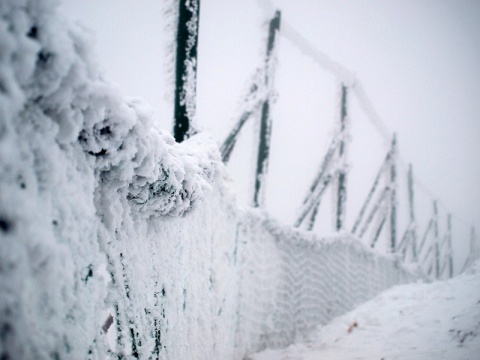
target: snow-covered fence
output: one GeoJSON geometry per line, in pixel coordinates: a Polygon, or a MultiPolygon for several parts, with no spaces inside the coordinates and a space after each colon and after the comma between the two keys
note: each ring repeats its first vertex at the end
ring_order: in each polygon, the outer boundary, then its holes
{"type": "MultiPolygon", "coordinates": [[[[239,211],[221,176],[217,176],[214,186],[215,190],[206,197],[200,208],[184,218],[139,220],[133,221],[127,216],[124,221],[132,225],[121,230],[113,244],[106,249],[112,280],[109,284],[108,308],[102,320],[110,313],[114,316],[114,324],[109,331],[112,348],[104,344],[96,349],[99,355],[106,350],[113,357],[124,354],[133,358],[187,359],[241,359],[248,354],[265,348],[285,346],[307,335],[315,326],[326,323],[332,318],[345,312],[391,286],[420,278],[421,274],[410,271],[401,266],[397,258],[380,255],[368,249],[357,240],[347,234],[325,239],[278,224],[262,211],[239,211]]],[[[106,341],[107,336],[100,331],[95,341],[99,344],[106,341]]]]}
{"type": "Polygon", "coordinates": [[[285,345],[314,327],[391,285],[416,278],[394,260],[374,253],[346,235],[328,239],[283,227],[261,212],[243,212],[237,209],[215,142],[200,133],[179,145],[170,135],[153,128],[146,106],[137,101],[125,101],[99,74],[89,50],[89,38],[78,28],[64,24],[48,1],[1,1],[0,13],[0,358],[5,359],[234,359],[267,346],[285,345]]]}
{"type": "MultiPolygon", "coordinates": [[[[206,235],[211,243],[214,237],[205,224],[215,222],[204,219],[193,229],[189,228],[191,219],[179,224],[174,222],[189,212],[210,192],[218,172],[219,157],[215,142],[200,135],[180,145],[175,143],[172,136],[153,127],[148,109],[138,100],[125,101],[101,76],[90,51],[92,39],[82,30],[72,25],[68,26],[58,17],[51,1],[12,1],[0,3],[0,357],[4,359],[103,359],[108,351],[102,327],[111,313],[117,332],[112,354],[122,354],[124,347],[144,358],[164,350],[169,322],[188,333],[181,325],[187,323],[189,329],[195,329],[195,322],[161,312],[163,302],[176,304],[177,294],[182,300],[181,307],[194,297],[181,285],[191,279],[204,291],[197,266],[203,266],[203,260],[187,266],[188,256],[193,256],[192,243],[206,235]],[[185,276],[183,268],[198,272],[198,278],[185,276]],[[162,278],[168,278],[170,282],[164,286],[162,278]],[[157,251],[166,258],[156,258],[157,251]]],[[[176,344],[186,344],[192,340],[176,335],[176,344]]],[[[201,243],[209,254],[215,246],[201,243]]],[[[185,358],[176,352],[167,348],[177,358],[185,358]]],[[[198,322],[209,329],[210,321],[198,322]]],[[[222,237],[222,230],[216,229],[216,236],[222,237]]]]}
{"type": "Polygon", "coordinates": [[[326,238],[319,237],[311,232],[297,230],[289,226],[282,225],[270,218],[263,212],[253,210],[246,213],[239,225],[240,283],[239,324],[236,337],[237,351],[238,358],[253,350],[257,351],[269,347],[275,348],[288,345],[296,340],[301,340],[318,325],[325,324],[334,317],[344,313],[389,287],[422,278],[422,274],[417,267],[406,269],[396,256],[381,255],[369,249],[356,238],[347,233],[342,233],[326,238]]]}
{"type": "MultiPolygon", "coordinates": [[[[228,162],[240,133],[247,121],[257,116],[258,146],[254,196],[251,206],[265,208],[266,204],[263,194],[266,188],[269,153],[274,149],[270,149],[271,128],[275,126],[275,120],[269,116],[270,102],[274,104],[278,95],[273,86],[278,43],[281,38],[285,38],[305,55],[313,60],[324,70],[334,75],[340,85],[341,93],[337,111],[336,130],[330,145],[300,207],[293,226],[309,230],[314,230],[320,205],[328,188],[334,195],[334,206],[331,216],[334,224],[333,231],[340,232],[345,231],[347,222],[346,213],[348,194],[347,183],[351,165],[347,159],[347,149],[351,140],[349,104],[353,98],[357,101],[365,115],[386,143],[391,142],[391,146],[383,162],[351,229],[352,234],[356,235],[373,247],[388,240],[388,251],[401,255],[403,262],[420,264],[431,278],[453,277],[454,273],[454,259],[452,221],[452,213],[447,213],[447,228],[443,237],[439,233],[439,213],[437,205],[440,200],[413,175],[412,165],[408,164],[407,186],[403,189],[403,175],[405,164],[398,149],[396,134],[391,135],[376,112],[361,83],[350,71],[334,61],[314,47],[283,18],[280,27],[280,11],[275,9],[269,2],[262,1],[262,7],[266,17],[270,19],[266,60],[259,67],[250,80],[250,88],[242,101],[243,107],[242,114],[225,139],[220,149],[223,162],[228,162]],[[432,218],[428,221],[424,235],[420,240],[416,238],[422,227],[415,215],[414,193],[418,188],[433,201],[435,210],[432,218]],[[401,205],[408,197],[408,217],[401,205]],[[379,186],[382,179],[386,180],[384,186],[379,186]],[[408,195],[402,200],[407,191],[408,195]]],[[[465,262],[471,262],[471,255],[465,262]]]]}

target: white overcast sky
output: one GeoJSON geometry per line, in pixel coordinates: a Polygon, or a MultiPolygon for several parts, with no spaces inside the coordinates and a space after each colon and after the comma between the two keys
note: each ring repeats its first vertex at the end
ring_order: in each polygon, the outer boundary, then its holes
{"type": "MultiPolygon", "coordinates": [[[[480,228],[480,0],[272,0],[274,6],[282,11],[282,17],[315,47],[355,74],[361,82],[387,128],[398,135],[401,157],[412,164],[417,178],[441,199],[441,224],[444,228],[446,210],[453,212],[460,257],[465,257],[468,225],[473,224],[480,228]]],[[[278,98],[273,110],[272,151],[267,196],[267,209],[282,221],[291,222],[320,162],[335,125],[337,86],[335,77],[323,70],[283,36],[278,41],[278,63],[275,80],[278,98]]],[[[172,86],[168,76],[168,46],[173,37],[167,28],[168,18],[164,11],[172,1],[146,0],[62,0],[61,10],[70,18],[79,21],[95,33],[98,58],[107,78],[117,84],[125,95],[143,98],[150,104],[161,127],[172,129],[172,86]]],[[[240,99],[250,76],[263,58],[266,34],[266,10],[261,6],[270,2],[257,0],[201,0],[199,44],[197,121],[222,141],[241,110],[240,99]]],[[[385,142],[372,126],[355,101],[351,99],[349,108],[351,126],[348,223],[350,227],[387,148],[385,142]]],[[[252,125],[246,128],[229,165],[240,202],[246,204],[252,179],[251,164],[254,160],[250,147],[254,137],[252,125]]],[[[431,211],[431,198],[417,186],[419,228],[422,232],[431,211]]],[[[331,201],[326,199],[322,208],[324,219],[329,217],[331,201]]],[[[399,201],[405,215],[407,202],[404,193],[399,201]]],[[[330,224],[324,225],[318,231],[329,231],[330,224]]]]}

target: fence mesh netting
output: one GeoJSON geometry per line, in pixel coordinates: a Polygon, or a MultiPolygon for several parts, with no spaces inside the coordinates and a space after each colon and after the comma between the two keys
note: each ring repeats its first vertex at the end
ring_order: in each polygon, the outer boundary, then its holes
{"type": "Polygon", "coordinates": [[[396,284],[412,281],[421,277],[420,273],[413,272],[400,265],[397,259],[370,251],[356,239],[347,234],[323,238],[280,225],[266,215],[258,212],[249,212],[241,224],[242,263],[240,289],[240,325],[237,335],[237,342],[239,353],[271,347],[283,347],[295,341],[305,339],[315,326],[326,323],[334,317],[342,314],[377,294],[381,291],[396,284]]]}

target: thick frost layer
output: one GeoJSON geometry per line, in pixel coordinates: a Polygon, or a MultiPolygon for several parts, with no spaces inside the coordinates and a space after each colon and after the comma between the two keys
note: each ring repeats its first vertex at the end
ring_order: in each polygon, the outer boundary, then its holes
{"type": "Polygon", "coordinates": [[[183,145],[176,144],[170,135],[152,127],[148,108],[137,100],[126,101],[109,84],[102,80],[89,50],[91,39],[79,28],[67,25],[57,18],[51,1],[0,1],[0,294],[1,334],[0,356],[12,359],[83,358],[89,353],[102,353],[102,345],[95,342],[104,319],[100,313],[106,304],[112,304],[100,271],[107,263],[107,271],[112,272],[111,262],[107,261],[114,240],[132,244],[141,239],[127,232],[128,222],[142,221],[144,231],[147,219],[162,216],[183,216],[210,191],[218,162],[218,151],[213,141],[202,135],[193,138],[183,145]]]}
{"type": "Polygon", "coordinates": [[[411,280],[419,276],[399,267],[395,259],[380,257],[355,242],[344,238],[328,241],[282,227],[261,213],[239,213],[225,186],[225,176],[215,142],[200,133],[179,146],[170,135],[152,127],[148,108],[138,100],[124,100],[99,74],[88,45],[92,41],[83,31],[58,19],[51,1],[23,0],[0,1],[0,359],[116,359],[121,358],[160,359],[240,359],[246,354],[264,347],[286,345],[315,325],[350,308],[354,304],[395,283],[411,280]],[[114,319],[109,330],[108,319],[114,319]]]}

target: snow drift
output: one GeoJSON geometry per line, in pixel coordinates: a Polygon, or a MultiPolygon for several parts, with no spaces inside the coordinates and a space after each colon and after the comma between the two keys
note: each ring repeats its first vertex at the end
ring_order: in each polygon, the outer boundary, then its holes
{"type": "Polygon", "coordinates": [[[117,358],[164,359],[234,359],[269,346],[283,346],[300,337],[319,323],[323,323],[392,284],[413,280],[419,276],[402,268],[395,259],[375,254],[346,235],[330,239],[323,239],[281,226],[261,212],[238,210],[214,141],[204,134],[197,135],[182,144],[175,143],[171,135],[153,127],[147,106],[137,100],[125,100],[100,76],[89,46],[91,39],[79,27],[66,23],[56,15],[54,1],[6,0],[0,3],[0,358],[5,359],[93,359],[117,358]],[[111,315],[114,321],[107,333],[106,321],[111,315]]]}

